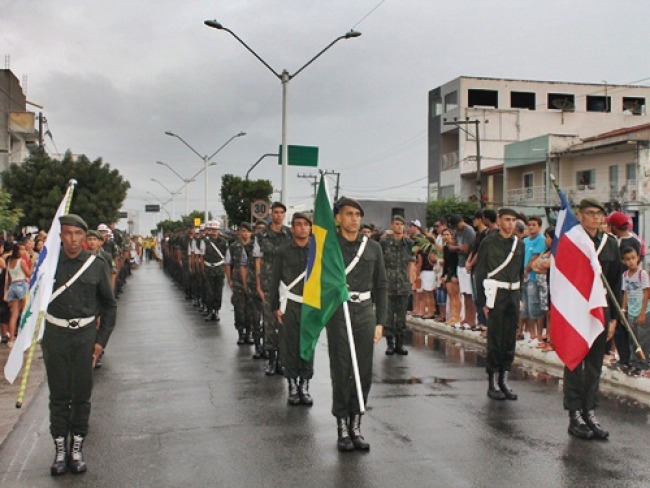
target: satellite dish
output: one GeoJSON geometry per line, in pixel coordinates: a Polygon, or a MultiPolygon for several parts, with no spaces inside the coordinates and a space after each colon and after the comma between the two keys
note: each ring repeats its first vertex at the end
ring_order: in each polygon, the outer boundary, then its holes
{"type": "Polygon", "coordinates": [[[571,112],[575,111],[575,106],[573,101],[567,98],[560,98],[552,100],[552,104],[554,108],[562,110],[562,112],[571,112]]]}

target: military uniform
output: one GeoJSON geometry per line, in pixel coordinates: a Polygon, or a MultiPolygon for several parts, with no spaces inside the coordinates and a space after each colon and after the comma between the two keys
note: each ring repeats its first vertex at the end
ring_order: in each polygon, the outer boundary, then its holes
{"type": "Polygon", "coordinates": [[[206,292],[206,304],[210,314],[207,319],[218,320],[222,302],[225,271],[225,257],[228,249],[228,245],[225,239],[221,236],[215,239],[210,237],[206,237],[206,242],[204,259],[206,292]]]}
{"type": "Polygon", "coordinates": [[[514,248],[513,256],[506,266],[490,278],[499,282],[494,303],[488,315],[487,347],[486,368],[490,380],[488,394],[492,398],[502,400],[507,398],[514,400],[516,396],[508,386],[507,381],[508,373],[511,369],[515,354],[516,338],[521,299],[520,288],[523,277],[523,262],[525,249],[523,242],[514,236],[506,238],[499,233],[494,233],[487,236],[481,243],[474,273],[476,281],[477,291],[476,304],[480,307],[486,306],[486,298],[484,281],[490,272],[495,270],[504,263],[514,248]],[[495,380],[499,374],[498,385],[495,380]]]}
{"type": "Polygon", "coordinates": [[[248,258],[245,246],[239,239],[230,245],[226,255],[226,266],[228,267],[230,275],[232,296],[231,297],[231,302],[234,308],[235,327],[239,335],[238,344],[242,346],[246,341],[247,330],[249,323],[248,302],[246,282],[246,270],[248,258]]]}
{"type": "Polygon", "coordinates": [[[408,297],[412,289],[409,273],[409,264],[416,262],[416,257],[413,251],[413,243],[410,238],[404,237],[398,241],[389,234],[381,243],[385,263],[387,283],[387,308],[386,337],[388,346],[386,354],[390,355],[394,352],[401,354],[408,354],[403,345],[403,340],[406,329],[406,315],[408,307],[408,297]]]}
{"type": "MultiPolygon", "coordinates": [[[[105,347],[115,325],[116,315],[116,305],[107,264],[101,257],[95,257],[88,251],[81,251],[77,257],[69,258],[62,249],[54,277],[53,298],[48,307],[42,347],[49,389],[50,431],[55,441],[57,456],[51,470],[53,474],[62,474],[67,470],[66,461],[73,472],[82,472],[86,470],[81,453],[83,441],[88,432],[92,386],[92,367],[95,344],[105,347]],[[94,259],[83,273],[65,288],[68,283],[90,258],[94,259]],[[71,459],[67,459],[66,438],[72,433],[71,459]],[[100,327],[96,330],[96,319],[98,312],[101,317],[100,327]]],[[[84,222],[78,216],[67,215],[60,218],[62,225],[70,225],[87,229],[84,222]],[[80,219],[84,227],[76,219],[80,219]]]]}

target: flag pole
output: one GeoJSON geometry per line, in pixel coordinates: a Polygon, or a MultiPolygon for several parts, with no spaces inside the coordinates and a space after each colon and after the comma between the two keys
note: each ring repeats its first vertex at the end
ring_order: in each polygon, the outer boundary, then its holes
{"type": "MultiPolygon", "coordinates": [[[[36,326],[33,334],[24,369],[23,375],[21,381],[15,406],[18,410],[22,407],[27,386],[27,382],[31,371],[31,367],[33,359],[44,318],[44,312],[39,310],[36,326]]],[[[75,185],[77,184],[77,180],[71,179],[68,183],[66,194],[65,214],[68,214],[70,208],[75,185]]]]}
{"type": "MultiPolygon", "coordinates": [[[[646,358],[642,348],[639,343],[625,315],[622,311],[617,299],[605,277],[601,272],[600,274],[601,280],[613,305],[630,337],[632,338],[635,346],[635,352],[640,359],[645,360],[646,358]]],[[[550,178],[551,182],[559,195],[561,191],[559,185],[555,177],[551,173],[550,178]]]]}
{"type": "Polygon", "coordinates": [[[343,304],[343,308],[349,344],[354,377],[360,412],[361,413],[365,413],[365,408],[361,385],[358,363],[355,344],[351,325],[351,321],[349,311],[348,303],[346,300],[343,304]]]}

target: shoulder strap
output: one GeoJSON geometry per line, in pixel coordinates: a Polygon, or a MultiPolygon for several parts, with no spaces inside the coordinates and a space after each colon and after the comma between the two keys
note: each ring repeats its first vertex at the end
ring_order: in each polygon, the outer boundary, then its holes
{"type": "Polygon", "coordinates": [[[299,282],[305,277],[306,273],[306,271],[304,271],[298,275],[290,284],[286,286],[287,291],[291,291],[296,285],[299,282]]]}
{"type": "Polygon", "coordinates": [[[53,292],[50,299],[50,303],[54,300],[74,283],[90,266],[94,261],[97,257],[95,255],[91,255],[84,263],[80,269],[63,285],[53,292]]]}
{"type": "Polygon", "coordinates": [[[208,241],[215,251],[218,253],[222,260],[224,259],[224,256],[217,246],[210,240],[208,238],[208,241]]]}
{"type": "Polygon", "coordinates": [[[361,244],[357,253],[351,262],[347,267],[345,271],[346,271],[346,275],[347,275],[355,268],[358,263],[360,259],[360,258],[365,250],[366,245],[368,241],[368,237],[367,236],[363,236],[361,244]]]}
{"type": "Polygon", "coordinates": [[[608,235],[607,233],[603,233],[603,236],[596,251],[598,256],[599,256],[604,248],[606,243],[608,239],[608,235]]]}
{"type": "Polygon", "coordinates": [[[504,262],[494,270],[488,273],[486,277],[490,278],[495,275],[507,266],[512,259],[518,242],[518,237],[514,235],[514,239],[513,244],[511,250],[508,255],[504,262]]]}

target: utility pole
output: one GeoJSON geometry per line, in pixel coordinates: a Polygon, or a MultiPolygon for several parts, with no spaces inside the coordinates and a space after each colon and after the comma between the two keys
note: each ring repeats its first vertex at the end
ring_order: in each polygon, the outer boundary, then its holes
{"type": "Polygon", "coordinates": [[[481,176],[481,163],[480,140],[479,126],[480,122],[479,120],[470,120],[467,116],[464,121],[444,121],[442,125],[453,125],[464,131],[468,135],[475,138],[476,146],[476,159],[477,163],[476,174],[476,194],[480,207],[484,208],[485,205],[483,199],[481,176]],[[461,125],[475,125],[475,134],[472,134],[461,125]]]}
{"type": "Polygon", "coordinates": [[[335,196],[334,201],[336,201],[339,199],[340,183],[340,177],[341,173],[331,170],[324,170],[320,173],[323,175],[327,175],[329,174],[336,175],[335,196]]]}
{"type": "Polygon", "coordinates": [[[316,197],[318,182],[318,176],[310,173],[308,174],[302,174],[302,173],[297,175],[298,178],[310,179],[314,180],[310,183],[313,188],[313,198],[315,202],[316,197]]]}

